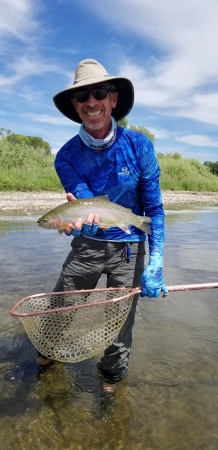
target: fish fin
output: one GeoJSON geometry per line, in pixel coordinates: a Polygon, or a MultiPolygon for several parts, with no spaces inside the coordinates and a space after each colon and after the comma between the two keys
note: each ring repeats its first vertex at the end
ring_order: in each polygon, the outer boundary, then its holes
{"type": "MultiPolygon", "coordinates": [[[[113,203],[115,202],[111,202],[111,201],[108,195],[104,195],[100,196],[97,196],[92,199],[93,201],[97,200],[95,201],[102,200],[107,201],[111,203],[113,203]]],[[[124,208],[131,213],[132,213],[132,209],[130,208],[124,208]]]]}
{"type": "Polygon", "coordinates": [[[100,229],[105,229],[106,230],[110,228],[110,227],[104,224],[105,223],[100,223],[99,226],[100,229]]]}
{"type": "Polygon", "coordinates": [[[100,201],[100,199],[105,201],[109,201],[110,202],[109,196],[107,195],[103,195],[101,196],[97,196],[92,199],[96,199],[97,202],[98,198],[100,201]]]}
{"type": "Polygon", "coordinates": [[[69,223],[67,222],[62,222],[61,225],[62,228],[59,228],[58,230],[59,234],[61,234],[66,231],[67,233],[71,233],[71,231],[73,230],[69,229],[69,223]]]}
{"type": "MultiPolygon", "coordinates": [[[[120,225],[116,225],[114,226],[119,228],[123,231],[128,234],[131,234],[131,230],[129,226],[125,224],[118,224],[120,225]]],[[[100,223],[99,226],[100,229],[107,230],[111,228],[112,227],[107,226],[104,224],[100,223]]]]}
{"type": "Polygon", "coordinates": [[[144,216],[143,218],[142,216],[141,226],[139,227],[138,228],[148,234],[152,234],[150,223],[151,223],[151,219],[148,217],[144,216]]]}
{"type": "Polygon", "coordinates": [[[130,226],[129,226],[125,224],[119,224],[118,226],[117,224],[118,228],[119,228],[123,231],[128,234],[131,234],[131,231],[130,226]]]}
{"type": "Polygon", "coordinates": [[[144,230],[147,234],[151,235],[152,234],[151,227],[149,224],[145,224],[147,225],[144,225],[144,230]]]}
{"type": "Polygon", "coordinates": [[[92,204],[98,203],[98,202],[102,200],[103,201],[107,201],[111,203],[110,199],[109,199],[108,195],[104,195],[102,196],[98,196],[89,198],[79,199],[77,201],[83,204],[87,204],[87,203],[91,205],[92,204]]]}

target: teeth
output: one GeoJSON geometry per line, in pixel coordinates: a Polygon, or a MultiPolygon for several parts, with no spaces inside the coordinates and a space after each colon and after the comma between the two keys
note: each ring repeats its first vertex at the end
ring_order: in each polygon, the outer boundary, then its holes
{"type": "Polygon", "coordinates": [[[97,116],[101,114],[101,111],[96,111],[98,112],[87,112],[86,111],[87,115],[92,116],[97,116]]]}

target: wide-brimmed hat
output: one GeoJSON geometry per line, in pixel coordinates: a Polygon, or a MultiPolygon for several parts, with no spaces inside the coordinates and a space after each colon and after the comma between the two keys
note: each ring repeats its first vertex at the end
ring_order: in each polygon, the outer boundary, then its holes
{"type": "Polygon", "coordinates": [[[93,59],[86,59],[81,61],[76,69],[74,82],[72,86],[56,94],[53,98],[54,103],[61,113],[70,119],[81,124],[82,121],[71,102],[73,92],[89,86],[99,84],[111,82],[114,86],[117,93],[118,91],[118,99],[116,107],[113,109],[112,114],[115,120],[118,121],[125,117],[129,113],[132,108],[134,100],[134,89],[130,80],[122,77],[110,77],[106,70],[100,63],[93,59]]]}

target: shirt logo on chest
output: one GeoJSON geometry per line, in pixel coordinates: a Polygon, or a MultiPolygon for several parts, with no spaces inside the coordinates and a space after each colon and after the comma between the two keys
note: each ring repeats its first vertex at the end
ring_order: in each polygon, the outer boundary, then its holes
{"type": "Polygon", "coordinates": [[[132,173],[131,172],[128,168],[129,167],[124,166],[126,167],[122,167],[121,171],[117,173],[121,176],[128,176],[132,173]]]}

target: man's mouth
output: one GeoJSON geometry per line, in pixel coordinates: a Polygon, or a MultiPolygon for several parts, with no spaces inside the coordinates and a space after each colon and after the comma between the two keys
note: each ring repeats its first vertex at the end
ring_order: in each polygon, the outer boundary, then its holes
{"type": "Polygon", "coordinates": [[[85,113],[90,117],[98,117],[102,112],[102,110],[97,110],[99,111],[86,111],[85,113]]]}

